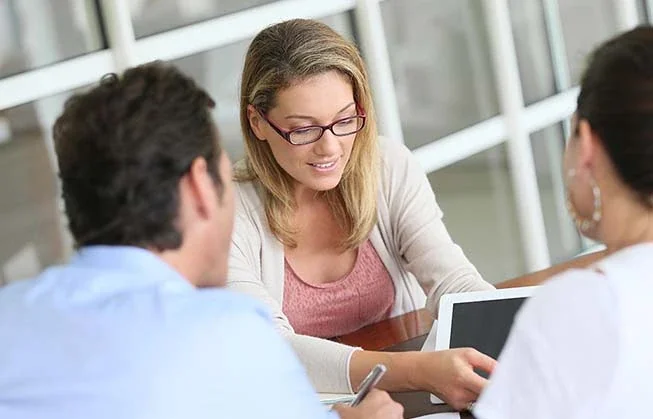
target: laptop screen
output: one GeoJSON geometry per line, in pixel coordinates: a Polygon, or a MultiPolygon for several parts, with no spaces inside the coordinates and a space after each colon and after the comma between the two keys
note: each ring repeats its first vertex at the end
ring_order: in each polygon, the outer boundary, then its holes
{"type": "Polygon", "coordinates": [[[449,348],[472,347],[493,358],[497,359],[506,341],[516,314],[526,298],[507,298],[507,299],[454,303],[452,309],[452,316],[450,340],[449,348]]]}

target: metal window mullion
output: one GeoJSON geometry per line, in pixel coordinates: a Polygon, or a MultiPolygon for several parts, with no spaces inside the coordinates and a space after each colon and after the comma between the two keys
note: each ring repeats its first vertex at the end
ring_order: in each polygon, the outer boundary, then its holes
{"type": "Polygon", "coordinates": [[[506,123],[508,138],[507,143],[510,171],[516,199],[517,212],[527,269],[532,270],[542,269],[550,265],[550,259],[539,191],[529,134],[525,122],[525,111],[515,48],[507,0],[485,0],[487,24],[492,52],[493,63],[501,107],[506,123]]]}
{"type": "MultiPolygon", "coordinates": [[[[554,204],[559,232],[564,250],[568,252],[578,248],[580,244],[578,231],[573,225],[567,211],[565,182],[562,177],[562,166],[561,157],[564,152],[564,143],[556,138],[546,138],[545,146],[547,155],[547,159],[551,177],[554,204]]],[[[555,85],[558,92],[567,90],[571,85],[571,79],[559,4],[557,0],[543,0],[544,19],[548,41],[555,85]]],[[[562,133],[565,140],[569,137],[571,128],[569,117],[562,120],[562,133]]]]}
{"type": "Polygon", "coordinates": [[[45,97],[77,88],[96,81],[101,75],[114,70],[112,58],[109,51],[104,50],[91,53],[55,64],[14,75],[0,80],[0,110],[18,106],[45,97]]]}
{"type": "Polygon", "coordinates": [[[355,0],[331,0],[327,1],[311,0],[280,0],[265,5],[232,13],[160,33],[137,39],[135,47],[136,55],[139,63],[150,61],[155,59],[172,60],[203,52],[252,38],[260,31],[272,24],[294,18],[306,18],[317,19],[351,10],[355,5],[355,0]]]}
{"type": "Polygon", "coordinates": [[[379,0],[356,0],[355,16],[360,37],[361,48],[365,58],[375,100],[376,112],[380,133],[396,141],[404,142],[403,134],[390,62],[387,47],[379,0]]]}
{"type": "Polygon", "coordinates": [[[614,0],[614,4],[615,8],[616,16],[617,29],[620,31],[628,30],[638,25],[639,23],[637,4],[637,0],[614,0]]]}
{"type": "Polygon", "coordinates": [[[504,118],[500,115],[488,119],[412,150],[426,174],[438,170],[504,143],[506,136],[506,130],[504,118]]]}
{"type": "Polygon", "coordinates": [[[135,46],[136,42],[131,14],[128,0],[101,0],[103,25],[107,32],[110,50],[112,51],[116,72],[121,72],[130,67],[138,64],[138,59],[135,46]]]}
{"type": "MultiPolygon", "coordinates": [[[[413,151],[424,170],[428,173],[438,170],[504,143],[507,133],[504,116],[498,115],[433,141],[417,148],[413,151]]],[[[551,97],[544,99],[525,108],[524,121],[528,132],[537,131],[567,118],[575,108],[575,99],[579,93],[578,86],[551,97]]]]}
{"type": "Polygon", "coordinates": [[[644,0],[644,4],[646,13],[647,20],[649,23],[653,22],[653,0],[644,0]]]}

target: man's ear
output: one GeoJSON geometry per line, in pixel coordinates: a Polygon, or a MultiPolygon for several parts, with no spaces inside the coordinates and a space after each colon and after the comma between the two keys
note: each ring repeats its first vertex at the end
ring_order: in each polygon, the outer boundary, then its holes
{"type": "Polygon", "coordinates": [[[266,122],[262,117],[260,113],[256,110],[254,106],[250,104],[247,108],[247,115],[250,127],[252,131],[257,138],[262,141],[267,141],[265,137],[266,137],[264,132],[263,127],[266,122]]]}
{"type": "Polygon", "coordinates": [[[186,176],[186,181],[189,191],[189,195],[192,199],[192,205],[198,215],[205,219],[209,218],[217,210],[218,200],[216,197],[217,192],[216,186],[210,173],[209,173],[206,160],[202,157],[196,157],[193,161],[189,170],[186,176]]]}

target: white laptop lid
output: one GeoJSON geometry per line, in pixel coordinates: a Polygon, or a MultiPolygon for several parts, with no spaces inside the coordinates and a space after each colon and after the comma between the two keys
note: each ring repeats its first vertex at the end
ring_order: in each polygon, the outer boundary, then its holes
{"type": "MultiPolygon", "coordinates": [[[[451,294],[444,294],[440,300],[437,328],[435,335],[435,345],[428,348],[425,345],[424,350],[443,350],[462,347],[472,347],[496,359],[502,350],[511,328],[516,314],[525,300],[532,295],[538,287],[522,287],[505,289],[451,294]]],[[[432,394],[431,401],[436,404],[444,402],[432,394]]]]}

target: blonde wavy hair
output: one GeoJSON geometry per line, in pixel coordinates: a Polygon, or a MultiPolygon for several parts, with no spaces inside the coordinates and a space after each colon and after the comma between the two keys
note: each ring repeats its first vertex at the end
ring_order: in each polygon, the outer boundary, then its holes
{"type": "Polygon", "coordinates": [[[254,39],[248,49],[243,70],[241,86],[240,118],[245,144],[245,165],[235,172],[235,180],[240,182],[257,180],[263,185],[265,212],[269,226],[277,238],[286,246],[295,247],[297,243],[294,238],[296,231],[292,223],[292,217],[296,207],[294,196],[294,180],[276,161],[267,142],[258,140],[252,130],[248,118],[248,105],[252,105],[265,114],[276,105],[275,101],[278,92],[314,76],[335,70],[352,83],[355,101],[365,112],[367,116],[364,128],[356,134],[350,158],[344,169],[343,176],[337,187],[320,193],[327,203],[346,234],[341,245],[343,249],[355,248],[365,241],[377,220],[376,202],[379,179],[379,166],[380,160],[375,116],[368,78],[364,63],[356,47],[328,26],[315,20],[295,19],[276,24],[261,31],[254,39]]]}

